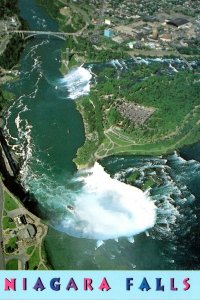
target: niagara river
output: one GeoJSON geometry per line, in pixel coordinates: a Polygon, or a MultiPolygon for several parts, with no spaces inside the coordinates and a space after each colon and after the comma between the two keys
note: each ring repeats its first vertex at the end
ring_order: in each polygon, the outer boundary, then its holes
{"type": "MultiPolygon", "coordinates": [[[[137,64],[155,63],[156,59],[115,60],[104,63],[86,64],[73,68],[65,75],[60,74],[62,40],[46,36],[28,40],[21,58],[19,68],[19,79],[6,84],[6,89],[16,95],[5,114],[6,122],[4,130],[7,141],[19,160],[21,169],[20,179],[24,187],[35,195],[38,203],[37,215],[50,226],[45,242],[48,259],[54,269],[94,269],[98,270],[107,269],[128,270],[199,269],[199,207],[200,195],[199,189],[200,171],[200,144],[190,146],[166,156],[151,157],[135,156],[118,156],[105,158],[95,163],[93,167],[78,171],[73,161],[79,148],[83,145],[85,137],[83,120],[75,105],[78,98],[89,93],[92,84],[95,85],[98,80],[98,72],[108,64],[118,71],[124,68],[133,68],[137,64]],[[143,192],[142,187],[146,179],[153,176],[160,183],[143,192]],[[138,171],[138,176],[133,185],[128,184],[127,177],[134,171],[138,171]]],[[[58,31],[58,25],[47,13],[44,8],[38,6],[34,0],[18,0],[22,18],[27,20],[32,30],[47,30],[58,31]]],[[[180,60],[161,60],[165,72],[178,72],[183,66],[180,60]]]]}

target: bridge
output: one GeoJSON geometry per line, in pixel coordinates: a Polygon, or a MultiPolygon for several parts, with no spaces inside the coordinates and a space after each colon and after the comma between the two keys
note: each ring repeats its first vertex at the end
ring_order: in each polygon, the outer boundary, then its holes
{"type": "Polygon", "coordinates": [[[67,36],[71,34],[63,32],[43,31],[27,30],[3,30],[5,31],[0,31],[0,34],[13,34],[15,33],[20,35],[24,37],[24,39],[27,39],[35,36],[44,35],[54,36],[55,37],[64,40],[66,40],[67,36]]]}

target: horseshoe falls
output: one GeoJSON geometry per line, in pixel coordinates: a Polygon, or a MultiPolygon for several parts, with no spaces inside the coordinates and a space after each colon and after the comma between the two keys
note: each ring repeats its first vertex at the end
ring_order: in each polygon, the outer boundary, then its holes
{"type": "MultiPolygon", "coordinates": [[[[83,144],[85,139],[83,122],[80,114],[77,110],[75,101],[80,97],[89,93],[95,74],[98,80],[98,69],[104,68],[106,64],[97,64],[83,65],[72,69],[66,74],[62,76],[59,71],[60,63],[60,52],[64,42],[47,36],[42,39],[35,39],[28,41],[21,59],[19,68],[20,76],[17,81],[8,83],[6,88],[15,94],[15,98],[6,112],[6,124],[4,130],[8,142],[19,159],[21,167],[20,178],[23,185],[34,194],[38,202],[38,209],[37,213],[49,226],[49,231],[45,241],[45,245],[50,263],[54,269],[111,269],[115,270],[150,269],[199,269],[199,241],[198,234],[200,221],[199,216],[199,208],[200,195],[199,191],[200,169],[199,144],[163,157],[122,156],[105,158],[89,169],[78,171],[73,161],[77,150],[83,144]],[[144,182],[150,177],[154,178],[156,183],[149,191],[143,191],[144,182]],[[133,171],[138,171],[138,176],[133,185],[128,184],[128,178],[133,171]]],[[[49,17],[43,8],[38,6],[31,0],[26,7],[20,0],[21,14],[28,20],[30,28],[57,31],[57,23],[49,17]]],[[[119,71],[123,68],[134,67],[134,64],[146,64],[154,61],[137,58],[131,62],[116,60],[107,63],[119,71]]],[[[180,62],[163,61],[163,65],[171,72],[177,72],[180,62]]]]}

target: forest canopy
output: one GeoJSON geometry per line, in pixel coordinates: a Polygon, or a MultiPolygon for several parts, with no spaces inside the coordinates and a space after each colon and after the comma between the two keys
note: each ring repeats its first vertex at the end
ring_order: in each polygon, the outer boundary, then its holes
{"type": "Polygon", "coordinates": [[[6,16],[13,16],[14,14],[18,14],[18,11],[17,0],[1,0],[0,3],[0,17],[1,19],[5,17],[6,16]]]}
{"type": "Polygon", "coordinates": [[[161,154],[173,151],[184,145],[195,141],[200,138],[200,123],[199,119],[200,105],[200,84],[199,86],[200,76],[198,71],[193,72],[185,69],[171,74],[164,73],[159,63],[152,63],[148,65],[135,65],[133,69],[126,70],[120,76],[116,76],[115,71],[110,67],[104,69],[99,76],[99,83],[91,91],[89,95],[79,100],[77,105],[83,116],[86,130],[86,140],[85,144],[78,152],[78,156],[75,161],[79,164],[85,164],[90,157],[99,158],[109,155],[124,153],[135,154],[161,154]],[[119,108],[122,103],[126,103],[129,108],[131,103],[142,107],[154,109],[154,113],[148,119],[144,124],[139,125],[128,118],[121,113],[119,108]],[[105,79],[109,77],[109,81],[105,79]]]}

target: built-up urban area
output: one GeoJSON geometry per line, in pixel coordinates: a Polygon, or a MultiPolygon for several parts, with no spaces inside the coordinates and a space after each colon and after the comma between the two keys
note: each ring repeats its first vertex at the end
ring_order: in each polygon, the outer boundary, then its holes
{"type": "MultiPolygon", "coordinates": [[[[51,14],[57,18],[59,22],[61,30],[70,33],[71,42],[68,40],[65,47],[78,52],[74,55],[75,62],[84,62],[83,56],[88,60],[102,60],[121,57],[123,51],[123,57],[128,56],[140,55],[157,56],[198,55],[200,43],[199,39],[200,25],[200,9],[197,1],[193,0],[183,1],[174,0],[166,1],[115,1],[111,0],[105,1],[90,0],[86,1],[76,1],[60,0],[55,3],[53,8],[48,1],[39,0],[40,3],[48,7],[51,14]],[[83,55],[84,51],[91,53],[83,55]],[[103,50],[108,52],[103,54],[103,50]]],[[[69,56],[63,55],[63,59],[67,61],[69,56]]]]}
{"type": "MultiPolygon", "coordinates": [[[[189,58],[199,55],[200,45],[200,6],[198,0],[124,0],[120,1],[114,0],[60,0],[56,1],[48,0],[37,0],[38,3],[46,7],[51,15],[58,20],[60,30],[68,35],[62,54],[62,72],[68,70],[69,62],[79,65],[86,62],[121,58],[135,56],[155,57],[164,56],[180,56],[190,67],[189,58]]],[[[9,162],[8,145],[1,139],[0,154],[1,169],[7,170],[0,181],[0,242],[1,246],[0,253],[1,262],[0,269],[47,269],[43,240],[47,232],[47,226],[27,210],[19,200],[2,183],[18,177],[8,171],[9,162]]],[[[150,105],[145,106],[134,103],[125,103],[122,96],[118,101],[116,94],[116,101],[112,106],[105,101],[101,107],[102,111],[98,110],[98,114],[91,113],[92,119],[99,114],[99,122],[96,132],[100,131],[98,144],[99,148],[95,158],[100,158],[109,155],[116,154],[120,147],[113,149],[116,144],[116,135],[120,142],[130,142],[130,137],[122,134],[121,123],[114,120],[112,126],[102,126],[106,114],[110,111],[110,120],[116,116],[114,109],[131,122],[139,126],[143,125],[154,113],[156,109],[150,105]],[[101,146],[102,140],[107,138],[107,144],[101,146]],[[106,147],[111,145],[110,154],[106,147]],[[118,127],[113,129],[116,122],[118,127]],[[115,139],[114,143],[111,138],[115,139]]],[[[16,1],[7,0],[0,3],[0,84],[18,77],[17,65],[24,43],[24,38],[18,34],[11,32],[24,28],[24,21],[20,19],[16,1]]],[[[3,127],[3,111],[9,100],[13,100],[13,95],[2,88],[0,92],[0,127],[3,127]]],[[[188,123],[189,114],[183,116],[184,124],[174,131],[182,134],[188,123]]],[[[95,106],[90,98],[88,101],[91,111],[97,107],[100,98],[93,94],[95,106]]],[[[195,111],[199,108],[197,105],[190,109],[194,122],[195,111]]],[[[105,91],[104,100],[109,98],[111,103],[113,93],[108,95],[105,91]]],[[[183,79],[180,74],[177,82],[181,83],[183,79]]],[[[192,74],[187,81],[193,83],[192,74]]],[[[111,93],[115,83],[112,78],[111,93]]],[[[160,144],[165,139],[161,135],[160,144]]],[[[93,139],[89,146],[95,145],[93,139]]],[[[168,86],[167,77],[164,83],[168,86]]],[[[91,153],[95,153],[96,149],[92,149],[91,153]]],[[[169,138],[174,135],[169,132],[169,138]]],[[[108,90],[105,82],[104,89],[108,90]]],[[[155,135],[156,143],[159,138],[155,135]]],[[[84,160],[88,163],[88,156],[84,160]]],[[[132,95],[138,92],[133,90],[132,95]]],[[[154,85],[150,81],[149,86],[154,85]]],[[[176,93],[176,85],[173,88],[176,93]]],[[[87,148],[85,152],[90,153],[87,148]]],[[[198,120],[195,124],[199,125],[198,120]]]]}

